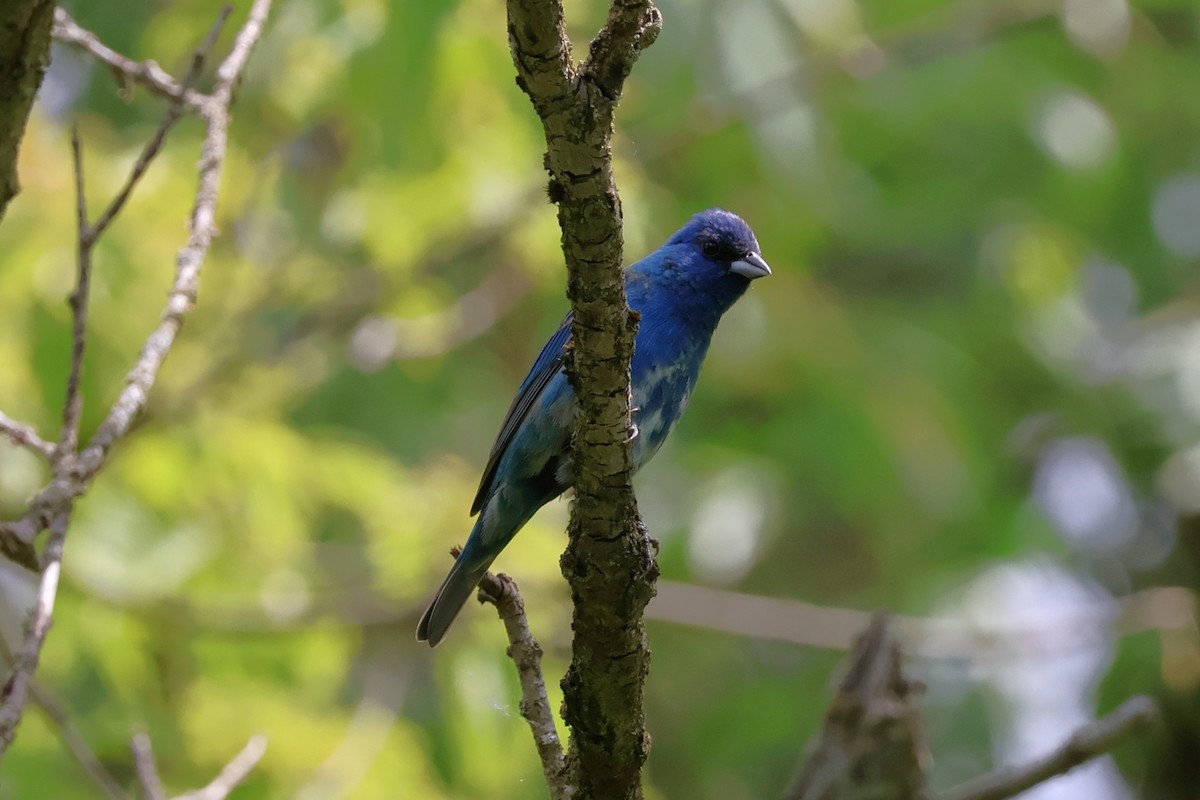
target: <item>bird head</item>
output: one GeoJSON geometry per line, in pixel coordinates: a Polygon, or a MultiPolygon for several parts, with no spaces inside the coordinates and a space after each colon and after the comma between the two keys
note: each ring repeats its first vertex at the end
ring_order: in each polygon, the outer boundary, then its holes
{"type": "Polygon", "coordinates": [[[629,268],[626,285],[631,307],[644,309],[649,305],[660,304],[677,318],[686,318],[699,326],[714,329],[719,319],[746,291],[752,280],[771,274],[771,270],[761,255],[757,239],[747,223],[735,214],[718,209],[711,209],[695,216],[669,239],[666,244],[629,268]]]}
{"type": "Polygon", "coordinates": [[[738,215],[719,209],[710,209],[696,215],[670,239],[667,245],[690,245],[697,249],[707,271],[730,276],[740,283],[771,275],[771,269],[762,257],[759,244],[750,226],[738,215]]]}

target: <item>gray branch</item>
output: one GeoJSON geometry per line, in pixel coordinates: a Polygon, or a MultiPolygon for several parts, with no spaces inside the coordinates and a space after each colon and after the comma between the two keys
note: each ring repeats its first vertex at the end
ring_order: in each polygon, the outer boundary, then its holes
{"type": "MultiPolygon", "coordinates": [[[[267,747],[267,738],[260,734],[252,737],[238,754],[233,757],[206,787],[175,796],[174,800],[226,800],[235,788],[246,780],[265,754],[267,747]]],[[[139,781],[145,800],[167,800],[168,795],[159,775],[150,738],[143,732],[134,733],[131,745],[139,781]]]]}
{"type": "Polygon", "coordinates": [[[1140,696],[1129,699],[1110,714],[1075,731],[1065,743],[1045,757],[1025,765],[1002,769],[972,780],[946,793],[941,800],[1003,800],[1023,792],[1044,781],[1067,772],[1107,752],[1119,741],[1135,731],[1145,728],[1157,719],[1158,715],[1154,702],[1149,697],[1140,696]]]}
{"type": "Polygon", "coordinates": [[[225,800],[237,786],[244,782],[265,754],[267,746],[266,736],[256,735],[251,738],[240,752],[223,768],[215,779],[203,788],[178,796],[175,800],[225,800]]]}
{"type": "MultiPolygon", "coordinates": [[[[64,432],[53,454],[54,478],[33,500],[21,519],[0,524],[0,550],[28,567],[34,538],[45,529],[51,531],[41,557],[41,580],[23,644],[17,651],[0,708],[0,758],[13,740],[29,695],[30,685],[52,622],[64,544],[76,499],[84,493],[105,464],[112,447],[128,433],[132,424],[144,408],[159,371],[173,345],[184,320],[195,301],[201,268],[216,231],[215,212],[227,145],[229,114],[235,86],[262,31],[270,6],[270,0],[255,0],[248,18],[219,69],[211,94],[194,96],[206,125],[196,198],[191,219],[189,239],[177,258],[176,274],[161,322],[148,338],[124,388],[86,448],[77,453],[79,379],[86,336],[86,304],[91,246],[124,205],[124,201],[161,147],[163,138],[180,113],[179,103],[189,103],[186,87],[198,76],[206,53],[215,43],[216,31],[211,32],[193,59],[192,67],[156,136],[150,142],[125,185],[94,227],[87,224],[78,143],[76,139],[79,240],[79,281],[72,299],[74,318],[71,374],[64,411],[64,432]]],[[[60,16],[60,28],[68,30],[69,17],[60,16]]],[[[133,62],[131,77],[145,73],[133,62]]]]}
{"type": "Polygon", "coordinates": [[[60,7],[55,9],[52,35],[57,41],[80,48],[111,69],[126,85],[135,83],[164,98],[175,100],[183,98],[186,106],[194,110],[200,110],[206,98],[198,92],[187,90],[152,59],[140,63],[109,48],[93,33],[78,25],[68,12],[60,7]]]}
{"type": "Polygon", "coordinates": [[[570,800],[574,795],[574,788],[570,783],[553,713],[550,706],[541,665],[542,650],[530,631],[522,598],[514,580],[505,574],[495,575],[489,571],[480,582],[480,599],[493,604],[504,624],[510,643],[508,653],[516,666],[522,691],[521,714],[529,723],[548,787],[551,800],[570,800]]]}
{"type": "Polygon", "coordinates": [[[53,456],[55,449],[54,445],[44,440],[32,426],[15,420],[0,412],[0,434],[15,446],[24,447],[47,459],[53,456]]]}

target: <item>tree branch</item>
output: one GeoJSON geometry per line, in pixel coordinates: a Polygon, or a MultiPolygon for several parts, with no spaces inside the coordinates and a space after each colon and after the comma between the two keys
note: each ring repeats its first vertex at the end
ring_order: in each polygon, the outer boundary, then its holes
{"type": "MultiPolygon", "coordinates": [[[[231,759],[207,786],[178,796],[174,800],[225,800],[237,786],[244,782],[265,754],[267,746],[267,738],[259,734],[252,737],[238,754],[231,759]]],[[[134,734],[131,745],[139,780],[145,800],[167,800],[167,794],[156,765],[151,742],[147,734],[140,731],[134,734]]]]}
{"type": "Polygon", "coordinates": [[[155,134],[143,149],[129,174],[125,183],[95,223],[87,229],[86,239],[90,247],[101,236],[123,208],[133,190],[163,146],[167,134],[182,116],[185,107],[184,98],[188,96],[203,70],[205,63],[232,11],[232,6],[227,5],[222,8],[205,39],[193,54],[189,70],[180,86],[155,134]]]}
{"type": "Polygon", "coordinates": [[[144,800],[166,800],[167,795],[158,770],[150,737],[143,731],[136,731],[131,740],[131,751],[134,757],[135,767],[143,794],[144,800]]]}
{"type": "Polygon", "coordinates": [[[90,280],[92,269],[92,243],[90,239],[86,208],[86,198],[81,145],[77,126],[72,126],[71,141],[76,193],[77,248],[77,284],[69,299],[73,322],[71,360],[63,411],[63,424],[59,442],[54,457],[55,468],[60,468],[65,458],[74,456],[77,451],[79,428],[82,411],[82,400],[80,389],[83,361],[86,346],[88,301],[90,293],[90,280]]]}
{"type": "MultiPolygon", "coordinates": [[[[38,707],[53,727],[57,729],[60,740],[79,766],[92,780],[104,795],[111,800],[126,800],[127,794],[121,785],[105,767],[74,723],[58,698],[35,678],[30,683],[29,691],[32,702],[38,707]]],[[[11,655],[5,657],[11,662],[11,655]]]]}
{"type": "Polygon", "coordinates": [[[544,127],[551,198],[557,203],[574,322],[568,372],[578,403],[573,447],[575,500],[562,568],[573,592],[573,662],[563,682],[565,719],[572,731],[568,768],[581,797],[641,798],[640,776],[649,741],[644,728],[643,693],[650,662],[642,616],[658,574],[654,544],[639,523],[631,484],[629,369],[637,323],[627,307],[621,270],[623,244],[620,201],[612,170],[611,145],[614,113],[626,78],[641,51],[655,40],[661,27],[661,16],[649,0],[614,0],[606,24],[592,45],[587,62],[574,66],[560,0],[508,0],[508,34],[519,86],[527,93],[544,127]]]}
{"type": "Polygon", "coordinates": [[[130,82],[138,83],[159,96],[174,100],[182,97],[185,105],[194,110],[199,110],[206,98],[198,92],[187,91],[153,60],[142,62],[134,61],[104,45],[95,34],[79,26],[67,11],[59,7],[54,10],[54,22],[52,34],[57,41],[78,47],[109,67],[121,80],[123,86],[130,82]]]}
{"type": "Polygon", "coordinates": [[[22,446],[48,459],[54,455],[55,446],[42,438],[32,426],[16,421],[0,411],[0,435],[7,439],[15,446],[22,446]]]}
{"type": "MultiPolygon", "coordinates": [[[[871,613],[857,609],[808,603],[792,599],[748,594],[675,581],[659,581],[656,596],[645,612],[648,619],[696,627],[741,636],[789,642],[809,647],[845,650],[854,648],[856,634],[870,623],[871,613]]],[[[1112,624],[1116,634],[1126,637],[1148,631],[1194,630],[1195,595],[1184,587],[1159,586],[1120,597],[1116,603],[1101,600],[1083,604],[1062,619],[1050,638],[1056,651],[1085,645],[1092,640],[1088,631],[1098,624],[1112,624]]],[[[992,637],[964,619],[952,617],[891,616],[893,631],[907,653],[922,659],[972,659],[980,656],[984,638],[992,637]]],[[[1006,638],[1030,645],[1034,637],[1046,636],[1035,627],[1008,630],[1006,638]]]]}
{"type": "Polygon", "coordinates": [[[1133,732],[1148,726],[1158,718],[1157,708],[1151,698],[1139,696],[1129,699],[1107,716],[1080,728],[1061,746],[1046,756],[1023,766],[1004,768],[972,780],[946,793],[941,800],[1003,800],[1025,791],[1040,783],[1058,775],[1064,774],[1111,749],[1118,741],[1133,732]]]}
{"type": "Polygon", "coordinates": [[[267,738],[260,734],[252,737],[243,748],[221,771],[215,779],[204,788],[180,795],[176,800],[225,800],[233,790],[245,780],[265,754],[267,747],[267,738]]]}
{"type": "MultiPolygon", "coordinates": [[[[86,335],[86,303],[92,245],[116,216],[152,158],[159,152],[167,130],[179,118],[179,100],[173,105],[124,186],[95,227],[87,225],[78,139],[74,139],[78,196],[76,214],[79,227],[79,282],[71,301],[74,315],[72,365],[64,411],[64,433],[53,459],[55,477],[37,495],[19,521],[0,524],[0,549],[27,566],[34,538],[46,528],[51,532],[41,559],[41,582],[25,639],[16,655],[0,706],[0,758],[6,753],[20,722],[34,673],[51,624],[65,540],[76,498],[83,494],[105,463],[113,445],[127,434],[134,420],[143,409],[159,371],[196,297],[201,266],[216,233],[215,210],[227,145],[229,114],[235,85],[263,28],[271,0],[255,0],[248,18],[219,69],[211,95],[197,95],[206,130],[188,242],[180,252],[175,277],[162,320],[148,338],[121,394],[85,450],[76,454],[80,374],[86,335]]],[[[206,53],[216,43],[216,25],[199,49],[179,94],[186,101],[186,87],[198,76],[206,53]]]]}
{"type": "Polygon", "coordinates": [[[62,552],[74,505],[68,505],[54,516],[49,526],[50,534],[42,555],[43,564],[36,601],[28,622],[24,641],[13,659],[12,672],[4,686],[3,701],[0,705],[0,758],[4,755],[14,739],[28,696],[32,679],[40,660],[41,652],[53,621],[53,612],[61,571],[62,552]]]}
{"type": "Polygon", "coordinates": [[[510,643],[508,654],[516,665],[522,692],[520,707],[521,714],[529,722],[549,790],[550,800],[568,800],[574,796],[574,788],[569,782],[564,755],[549,702],[541,664],[542,650],[530,631],[522,599],[515,581],[505,574],[495,575],[489,571],[480,582],[480,599],[494,605],[505,627],[510,643]]]}
{"type": "Polygon", "coordinates": [[[901,654],[886,615],[878,613],[856,644],[845,679],[829,709],[820,738],[802,766],[798,778],[786,796],[790,800],[914,800],[923,796],[927,756],[917,699],[921,689],[904,678],[901,666],[901,654]]]}
{"type": "Polygon", "coordinates": [[[191,67],[182,84],[182,91],[175,98],[153,136],[143,149],[124,183],[94,225],[88,222],[82,150],[77,127],[72,128],[72,150],[76,191],[77,259],[78,268],[77,287],[69,299],[73,317],[73,342],[71,364],[67,385],[63,425],[59,444],[54,457],[56,464],[77,452],[82,405],[80,383],[86,345],[88,305],[94,246],[124,207],[133,190],[163,146],[167,134],[183,114],[183,97],[199,76],[207,57],[232,10],[227,5],[222,10],[203,43],[194,53],[191,67]]]}

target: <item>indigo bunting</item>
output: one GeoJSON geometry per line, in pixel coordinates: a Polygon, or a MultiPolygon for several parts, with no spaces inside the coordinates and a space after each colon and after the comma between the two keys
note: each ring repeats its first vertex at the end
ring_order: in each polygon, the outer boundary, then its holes
{"type": "MultiPolygon", "coordinates": [[[[745,292],[752,280],[771,274],[752,229],[739,216],[716,208],[697,214],[663,246],[625,271],[625,287],[630,308],[641,314],[631,366],[634,437],[631,445],[634,470],[642,467],[657,452],[687,406],[713,334],[722,314],[745,292]]],[[[538,509],[573,485],[571,444],[576,402],[563,365],[570,342],[572,317],[570,313],[545,346],[519,388],[488,459],[471,512],[479,515],[465,546],[419,624],[416,637],[434,646],[440,641],[494,559],[538,509]]]]}

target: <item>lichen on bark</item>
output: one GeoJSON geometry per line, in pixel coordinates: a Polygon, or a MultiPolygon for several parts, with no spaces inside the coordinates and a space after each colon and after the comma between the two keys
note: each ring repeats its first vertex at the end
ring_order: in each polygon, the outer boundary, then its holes
{"type": "Polygon", "coordinates": [[[563,715],[572,732],[567,764],[579,798],[641,798],[641,770],[650,747],[644,724],[643,697],[650,659],[642,617],[657,578],[656,545],[640,524],[631,484],[630,417],[630,370],[638,319],[627,307],[621,270],[623,251],[621,204],[613,173],[611,143],[613,120],[625,80],[641,51],[655,40],[662,24],[660,14],[648,0],[616,0],[585,61],[574,63],[559,0],[509,0],[509,36],[518,83],[529,96],[544,127],[551,198],[557,203],[574,321],[568,371],[578,402],[574,447],[575,493],[567,547],[561,562],[574,604],[572,662],[563,682],[563,715]]]}
{"type": "Polygon", "coordinates": [[[30,111],[50,60],[51,31],[55,7],[52,0],[8,0],[0,5],[0,221],[9,203],[19,192],[17,165],[19,149],[30,111]]]}

